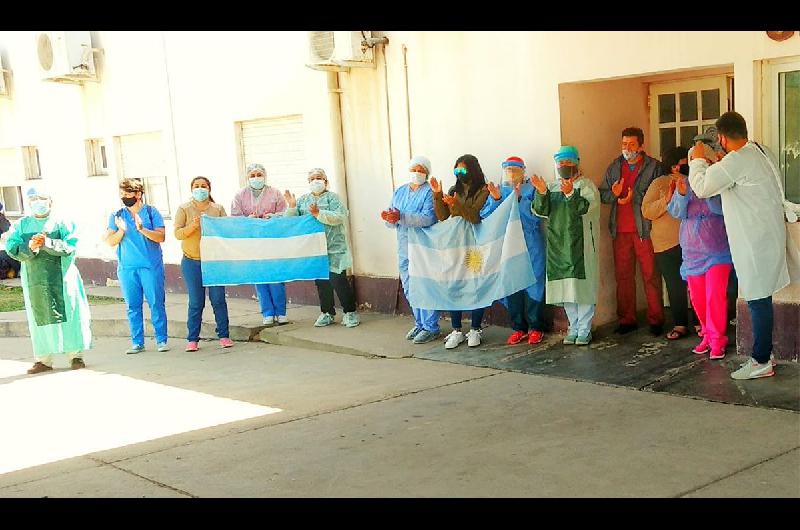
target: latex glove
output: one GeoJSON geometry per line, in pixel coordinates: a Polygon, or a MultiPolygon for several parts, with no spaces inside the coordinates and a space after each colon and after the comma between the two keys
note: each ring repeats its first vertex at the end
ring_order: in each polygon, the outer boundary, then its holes
{"type": "Polygon", "coordinates": [[[385,220],[391,224],[396,224],[400,219],[401,215],[399,210],[395,209],[392,209],[387,212],[387,219],[385,220]]]}
{"type": "Polygon", "coordinates": [[[533,175],[531,178],[531,182],[532,184],[540,194],[546,193],[547,189],[547,185],[543,178],[537,175],[533,175]]]}

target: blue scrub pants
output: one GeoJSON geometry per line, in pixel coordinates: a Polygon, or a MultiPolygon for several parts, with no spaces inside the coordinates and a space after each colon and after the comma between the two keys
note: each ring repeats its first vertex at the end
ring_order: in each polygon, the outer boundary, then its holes
{"type": "Polygon", "coordinates": [[[157,344],[167,343],[167,320],[165,308],[164,267],[162,263],[152,268],[118,268],[117,272],[120,283],[127,307],[127,314],[133,346],[144,346],[143,298],[146,299],[151,311],[151,319],[153,323],[157,344]]]}
{"type": "MultiPolygon", "coordinates": [[[[189,297],[187,327],[188,331],[187,341],[196,343],[199,339],[203,311],[205,306],[206,290],[202,283],[201,266],[201,261],[188,258],[184,256],[181,263],[181,268],[189,297]]],[[[229,327],[228,310],[225,295],[225,288],[221,286],[209,286],[208,291],[208,296],[211,302],[216,322],[216,332],[219,338],[229,338],[229,327]]]]}
{"type": "Polygon", "coordinates": [[[256,284],[255,288],[259,302],[261,313],[263,317],[276,316],[286,316],[286,292],[284,283],[276,283],[274,284],[256,284]]]}
{"type": "MultiPolygon", "coordinates": [[[[423,309],[411,307],[414,318],[416,327],[432,333],[439,333],[440,329],[439,325],[440,311],[423,309]]],[[[405,270],[405,274],[401,274],[401,281],[406,300],[409,300],[408,283],[408,274],[405,270]]]]}

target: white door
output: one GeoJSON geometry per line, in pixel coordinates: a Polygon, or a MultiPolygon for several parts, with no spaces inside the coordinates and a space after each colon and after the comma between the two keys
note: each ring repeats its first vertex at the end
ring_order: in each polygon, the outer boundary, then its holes
{"type": "MultiPolygon", "coordinates": [[[[298,196],[308,191],[307,178],[308,169],[305,152],[302,114],[282,117],[253,120],[240,122],[240,160],[243,169],[252,163],[261,163],[267,170],[267,184],[281,191],[288,190],[298,196]]],[[[242,170],[240,185],[245,186],[245,177],[242,170]]]]}
{"type": "Polygon", "coordinates": [[[770,63],[763,70],[765,112],[766,126],[764,130],[765,142],[778,157],[780,169],[783,174],[786,199],[800,204],[800,56],[770,63]]]}
{"type": "Polygon", "coordinates": [[[728,78],[724,75],[718,76],[661,83],[650,84],[650,116],[651,132],[649,146],[646,150],[652,156],[662,159],[665,151],[675,146],[691,147],[693,137],[703,131],[707,126],[712,125],[721,114],[730,110],[728,91],[728,78]]]}
{"type": "Polygon", "coordinates": [[[120,178],[134,178],[141,179],[144,184],[144,199],[146,203],[156,207],[164,216],[169,216],[170,212],[169,195],[167,187],[167,175],[164,148],[160,132],[150,132],[116,137],[118,150],[118,159],[120,170],[120,178]]]}

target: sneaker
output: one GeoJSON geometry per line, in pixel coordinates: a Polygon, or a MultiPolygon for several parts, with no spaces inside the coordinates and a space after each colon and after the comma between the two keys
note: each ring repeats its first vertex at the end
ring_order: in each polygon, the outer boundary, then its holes
{"type": "Polygon", "coordinates": [[[746,363],[730,375],[732,379],[740,380],[753,379],[773,376],[774,374],[773,366],[771,362],[760,364],[751,359],[750,361],[746,363]]]}
{"type": "Polygon", "coordinates": [[[587,345],[591,342],[592,338],[592,336],[591,332],[588,332],[587,335],[579,336],[576,338],[575,343],[577,345],[587,345]]]}
{"type": "Polygon", "coordinates": [[[515,345],[520,343],[528,337],[528,333],[521,331],[514,331],[507,340],[507,345],[515,345]]]}
{"type": "Polygon", "coordinates": [[[137,354],[142,352],[146,350],[145,349],[144,345],[135,345],[124,352],[128,354],[137,354]]]}
{"type": "Polygon", "coordinates": [[[274,316],[265,316],[262,321],[262,325],[269,326],[273,325],[275,321],[275,320],[274,316]]]}
{"type": "Polygon", "coordinates": [[[563,344],[571,345],[576,343],[577,338],[577,334],[573,334],[568,332],[568,333],[563,340],[563,344]]]}
{"type": "Polygon", "coordinates": [[[621,324],[615,329],[615,333],[622,335],[632,332],[638,329],[638,324],[621,324]]]}
{"type": "Polygon", "coordinates": [[[166,342],[162,343],[158,343],[157,346],[157,351],[160,352],[166,352],[170,349],[166,342]]]}
{"type": "Polygon", "coordinates": [[[692,352],[696,354],[706,354],[711,350],[709,342],[705,338],[704,340],[692,349],[692,352]]]}
{"type": "Polygon", "coordinates": [[[435,332],[428,331],[423,329],[414,337],[413,342],[415,344],[423,344],[434,340],[440,337],[441,333],[439,331],[435,332]]]}
{"type": "Polygon", "coordinates": [[[413,340],[419,333],[423,331],[423,329],[416,326],[415,326],[410,330],[409,330],[405,337],[406,340],[413,340]]]}
{"type": "Polygon", "coordinates": [[[471,329],[467,334],[468,346],[471,347],[479,346],[481,343],[482,330],[471,329]]]}
{"type": "Polygon", "coordinates": [[[342,324],[349,328],[357,327],[360,323],[359,316],[357,312],[352,312],[343,314],[342,324]]]}
{"type": "MultiPolygon", "coordinates": [[[[777,366],[777,362],[775,361],[774,354],[770,354],[770,363],[773,367],[777,366]]],[[[739,364],[740,368],[752,361],[752,358],[742,363],[739,364]]]]}
{"type": "Polygon", "coordinates": [[[464,334],[459,330],[453,330],[445,339],[445,349],[454,349],[465,340],[464,334]]]}
{"type": "Polygon", "coordinates": [[[79,369],[86,368],[86,366],[82,358],[74,358],[71,362],[71,369],[74,370],[79,369]]]}
{"type": "Polygon", "coordinates": [[[316,327],[324,327],[330,325],[334,323],[334,317],[328,313],[322,313],[317,319],[314,325],[316,327]]]}
{"type": "Polygon", "coordinates": [[[278,325],[285,325],[289,323],[289,318],[285,315],[280,315],[276,317],[276,321],[278,325]]]}
{"type": "Polygon", "coordinates": [[[529,332],[528,337],[528,344],[533,345],[541,343],[543,339],[544,333],[540,331],[535,330],[529,332]]]}
{"type": "Polygon", "coordinates": [[[228,348],[233,347],[234,343],[230,338],[226,337],[227,338],[221,338],[220,340],[220,344],[222,348],[228,348]]]}
{"type": "Polygon", "coordinates": [[[188,352],[195,352],[199,349],[197,341],[189,341],[187,344],[185,351],[188,352]]]}
{"type": "Polygon", "coordinates": [[[42,363],[37,361],[31,368],[27,370],[27,374],[35,374],[47,371],[53,370],[53,368],[42,363]]]}

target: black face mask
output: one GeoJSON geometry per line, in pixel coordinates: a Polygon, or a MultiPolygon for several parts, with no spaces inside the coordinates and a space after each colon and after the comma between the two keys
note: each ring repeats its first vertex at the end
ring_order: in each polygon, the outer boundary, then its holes
{"type": "Polygon", "coordinates": [[[689,165],[687,164],[681,164],[679,168],[679,172],[684,175],[688,176],[689,174],[689,165]]]}
{"type": "Polygon", "coordinates": [[[136,202],[139,200],[134,197],[129,197],[131,198],[122,198],[121,200],[123,204],[127,207],[131,207],[136,204],[136,202]]]}

